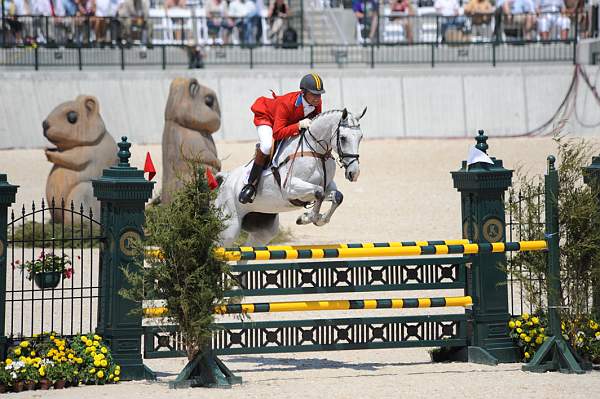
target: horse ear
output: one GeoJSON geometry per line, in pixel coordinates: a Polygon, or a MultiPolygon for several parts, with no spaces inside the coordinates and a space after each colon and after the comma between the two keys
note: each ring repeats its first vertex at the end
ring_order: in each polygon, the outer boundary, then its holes
{"type": "Polygon", "coordinates": [[[343,111],[342,116],[342,120],[346,120],[348,115],[348,112],[346,108],[344,108],[343,111]]]}
{"type": "Polygon", "coordinates": [[[365,114],[367,110],[367,106],[366,105],[364,109],[358,118],[359,121],[365,114]]]}

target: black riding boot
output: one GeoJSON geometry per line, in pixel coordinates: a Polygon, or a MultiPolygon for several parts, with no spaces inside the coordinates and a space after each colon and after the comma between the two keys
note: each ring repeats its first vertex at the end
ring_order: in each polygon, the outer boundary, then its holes
{"type": "Polygon", "coordinates": [[[257,188],[264,168],[268,160],[269,156],[262,153],[261,149],[257,147],[253,165],[249,176],[248,183],[242,189],[239,195],[239,201],[244,204],[247,203],[252,203],[256,194],[257,188]]]}

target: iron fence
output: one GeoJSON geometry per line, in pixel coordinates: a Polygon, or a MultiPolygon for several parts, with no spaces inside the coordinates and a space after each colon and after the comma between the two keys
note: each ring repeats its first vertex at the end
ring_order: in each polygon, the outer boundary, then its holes
{"type": "Polygon", "coordinates": [[[290,49],[276,48],[272,46],[248,47],[230,45],[226,46],[196,47],[160,45],[149,48],[132,47],[98,48],[79,47],[75,48],[16,47],[0,49],[0,66],[11,68],[32,68],[36,70],[49,67],[58,68],[66,67],[79,69],[99,67],[106,67],[123,69],[146,67],[167,69],[173,67],[183,67],[196,68],[226,66],[251,68],[272,65],[305,66],[312,68],[316,66],[351,67],[381,67],[393,65],[427,65],[433,67],[439,64],[480,63],[494,66],[507,63],[521,63],[550,62],[575,63],[575,42],[563,41],[550,41],[545,43],[531,42],[505,43],[459,43],[447,44],[427,43],[408,45],[305,45],[290,49]]]}
{"type": "Polygon", "coordinates": [[[24,205],[21,209],[10,209],[7,243],[7,267],[5,271],[6,286],[5,311],[5,334],[10,337],[28,337],[45,332],[52,331],[66,336],[94,331],[97,323],[97,314],[100,297],[100,244],[104,239],[101,234],[100,223],[95,220],[91,210],[84,210],[81,205],[78,210],[73,203],[67,205],[63,202],[56,204],[52,201],[48,206],[43,200],[38,207],[34,202],[28,210],[24,205]],[[67,222],[63,223],[56,222],[57,217],[67,222]]]}

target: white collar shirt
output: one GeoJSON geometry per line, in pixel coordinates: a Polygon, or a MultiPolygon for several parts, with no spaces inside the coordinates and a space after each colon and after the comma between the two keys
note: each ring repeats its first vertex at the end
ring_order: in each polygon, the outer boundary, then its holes
{"type": "Polygon", "coordinates": [[[315,110],[315,107],[307,102],[304,97],[303,95],[302,98],[302,103],[304,112],[304,116],[308,116],[309,114],[315,110]]]}

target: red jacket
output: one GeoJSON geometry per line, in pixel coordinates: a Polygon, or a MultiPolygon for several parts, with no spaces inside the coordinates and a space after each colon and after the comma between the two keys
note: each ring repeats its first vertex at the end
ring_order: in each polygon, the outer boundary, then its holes
{"type": "Polygon", "coordinates": [[[250,108],[254,114],[254,122],[255,126],[266,125],[273,127],[273,138],[277,141],[298,134],[299,130],[298,122],[305,118],[311,118],[321,113],[321,103],[309,115],[305,116],[302,101],[302,91],[295,91],[277,97],[273,92],[273,98],[259,97],[250,108]]]}

